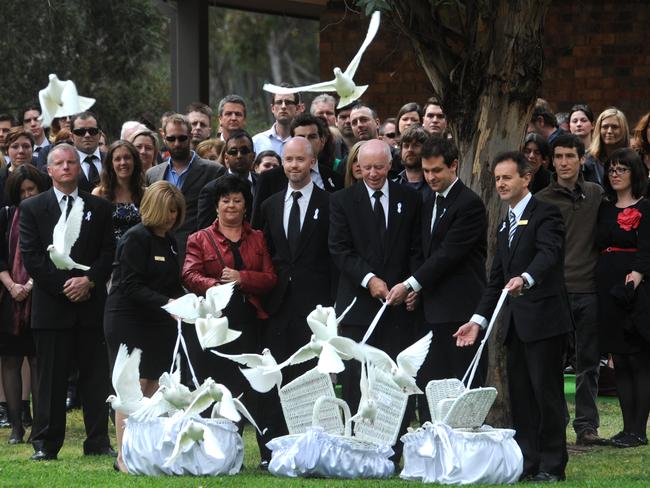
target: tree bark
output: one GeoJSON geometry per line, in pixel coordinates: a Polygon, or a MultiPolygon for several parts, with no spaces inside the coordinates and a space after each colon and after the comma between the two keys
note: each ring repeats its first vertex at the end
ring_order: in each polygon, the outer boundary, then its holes
{"type": "MultiPolygon", "coordinates": [[[[496,192],[490,163],[499,152],[519,149],[542,78],[543,56],[542,44],[544,20],[551,0],[479,0],[475,1],[413,0],[394,0],[389,3],[394,10],[393,21],[410,40],[448,119],[449,126],[461,156],[459,178],[480,195],[485,203],[489,218],[488,235],[488,271],[494,253],[496,233],[504,208],[496,192]]],[[[488,421],[497,426],[510,425],[505,348],[494,341],[495,333],[489,343],[489,366],[488,384],[496,386],[499,393],[496,404],[488,421]]]]}

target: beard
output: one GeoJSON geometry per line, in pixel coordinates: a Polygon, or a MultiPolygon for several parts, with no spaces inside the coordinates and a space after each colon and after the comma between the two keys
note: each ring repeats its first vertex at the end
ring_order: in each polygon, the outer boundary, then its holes
{"type": "Polygon", "coordinates": [[[421,168],[421,157],[417,156],[412,156],[402,160],[402,163],[404,167],[412,170],[421,168]]]}
{"type": "Polygon", "coordinates": [[[182,161],[188,161],[190,157],[190,148],[188,144],[187,146],[181,147],[177,149],[169,148],[169,152],[172,159],[182,161]]]}

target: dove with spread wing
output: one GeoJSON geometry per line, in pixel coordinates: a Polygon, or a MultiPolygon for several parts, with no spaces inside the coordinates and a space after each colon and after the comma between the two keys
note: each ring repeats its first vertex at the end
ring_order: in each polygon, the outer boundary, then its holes
{"type": "Polygon", "coordinates": [[[141,389],[139,371],[142,350],[135,348],[129,355],[127,346],[124,344],[120,344],[113,369],[112,376],[112,383],[116,395],[110,395],[106,401],[110,403],[113,409],[118,412],[129,415],[143,406],[149,399],[144,397],[141,389]]]}
{"type": "Polygon", "coordinates": [[[270,350],[265,347],[261,355],[250,353],[235,355],[224,354],[217,351],[210,351],[216,355],[238,363],[247,366],[247,368],[240,368],[240,370],[254,390],[262,393],[266,393],[276,386],[279,391],[282,381],[282,374],[281,370],[277,368],[278,365],[270,350]]]}
{"type": "Polygon", "coordinates": [[[341,108],[360,98],[367,89],[368,85],[357,86],[353,79],[359,66],[362,56],[367,48],[373,40],[378,31],[380,23],[380,11],[375,11],[371,17],[367,34],[359,50],[343,72],[339,67],[334,67],[334,79],[329,81],[318,83],[311,85],[299,87],[283,87],[267,83],[263,85],[263,89],[268,92],[276,94],[289,94],[301,92],[331,92],[336,91],[340,98],[337,108],[341,108]]]}
{"type": "Polygon", "coordinates": [[[70,256],[71,251],[80,234],[83,216],[84,202],[82,198],[78,196],[74,202],[67,218],[66,217],[66,211],[62,212],[60,217],[53,231],[53,235],[52,244],[47,247],[48,252],[51,260],[57,269],[66,270],[79,269],[85,271],[91,269],[88,266],[76,263],[70,256]]]}
{"type": "Polygon", "coordinates": [[[208,427],[198,422],[191,420],[178,432],[173,452],[165,462],[163,467],[171,467],[178,458],[183,454],[190,451],[196,445],[203,443],[205,453],[216,459],[222,460],[225,456],[221,448],[218,440],[208,427]]]}
{"type": "Polygon", "coordinates": [[[215,318],[220,318],[222,315],[222,310],[226,308],[234,290],[234,282],[223,284],[209,288],[206,292],[206,297],[200,297],[193,293],[187,294],[162,306],[164,310],[190,324],[195,324],[197,319],[201,318],[205,318],[209,315],[215,318]]]}

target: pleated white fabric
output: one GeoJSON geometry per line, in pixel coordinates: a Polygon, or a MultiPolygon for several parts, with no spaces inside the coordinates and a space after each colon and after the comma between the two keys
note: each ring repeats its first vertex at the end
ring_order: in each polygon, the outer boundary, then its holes
{"type": "Polygon", "coordinates": [[[523,472],[523,455],[514,438],[515,431],[510,429],[494,429],[486,425],[480,429],[471,431],[452,428],[445,424],[437,422],[433,424],[427,423],[418,431],[406,434],[401,439],[404,444],[404,467],[400,475],[403,479],[420,481],[428,483],[455,484],[464,484],[483,483],[487,484],[516,483],[523,472]]]}
{"type": "Polygon", "coordinates": [[[130,473],[134,474],[154,476],[165,475],[234,475],[240,471],[244,457],[243,442],[235,424],[225,419],[205,419],[197,416],[187,417],[177,415],[172,417],[160,417],[152,421],[140,422],[127,419],[123,438],[122,449],[123,459],[130,473]],[[210,443],[203,440],[194,443],[187,451],[180,454],[169,467],[165,465],[172,455],[180,433],[189,422],[199,423],[209,431],[205,433],[210,436],[210,443]]]}
{"type": "Polygon", "coordinates": [[[361,478],[388,478],[394,473],[394,464],[389,458],[395,452],[388,446],[380,446],[358,441],[353,438],[328,434],[321,427],[311,427],[304,434],[283,436],[274,439],[267,443],[267,447],[272,450],[272,458],[269,464],[269,472],[277,476],[294,477],[319,477],[352,479],[361,478]]]}

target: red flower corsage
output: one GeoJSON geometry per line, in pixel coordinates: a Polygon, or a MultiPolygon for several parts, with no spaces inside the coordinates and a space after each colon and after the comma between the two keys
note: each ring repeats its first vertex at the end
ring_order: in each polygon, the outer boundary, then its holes
{"type": "Polygon", "coordinates": [[[638,228],[642,214],[640,211],[635,208],[627,208],[618,214],[617,218],[617,222],[619,226],[622,230],[629,231],[638,228]]]}

